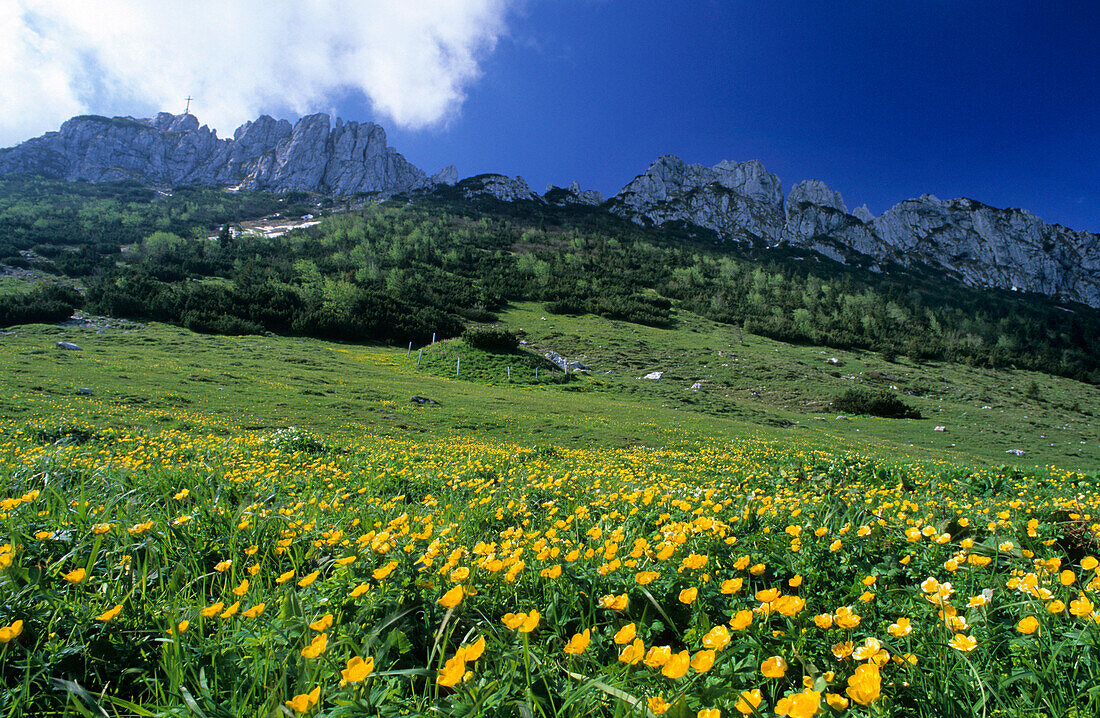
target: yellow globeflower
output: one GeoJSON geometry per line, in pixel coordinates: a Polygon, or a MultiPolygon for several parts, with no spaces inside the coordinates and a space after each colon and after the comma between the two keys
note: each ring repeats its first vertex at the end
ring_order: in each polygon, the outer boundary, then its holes
{"type": "Polygon", "coordinates": [[[460,603],[464,595],[464,588],[460,585],[454,587],[445,593],[438,601],[439,604],[445,608],[453,608],[460,603]]]}
{"type": "Polygon", "coordinates": [[[763,675],[768,678],[780,678],[784,676],[787,670],[788,666],[785,660],[782,657],[774,656],[761,663],[760,670],[763,675]]]}
{"type": "Polygon", "coordinates": [[[720,651],[730,644],[731,637],[727,628],[723,625],[716,625],[708,633],[704,635],[702,642],[705,648],[720,651]]]}
{"type": "Polygon", "coordinates": [[[814,616],[814,621],[818,628],[825,629],[831,628],[833,624],[833,619],[831,614],[826,613],[824,614],[819,614],[814,616]]]}
{"type": "Polygon", "coordinates": [[[732,616],[729,622],[730,627],[734,630],[743,630],[753,623],[753,613],[749,610],[741,610],[732,616]]]}
{"type": "Polygon", "coordinates": [[[484,636],[480,636],[474,643],[462,647],[461,649],[464,660],[467,662],[477,661],[483,654],[486,646],[486,642],[484,636]]]}
{"type": "Polygon", "coordinates": [[[849,705],[848,699],[835,694],[827,693],[825,695],[826,701],[830,707],[839,712],[847,709],[849,705]]]}
{"type": "Polygon", "coordinates": [[[224,572],[228,570],[232,565],[232,560],[223,560],[215,565],[215,570],[219,572],[224,572]]]}
{"type": "Polygon", "coordinates": [[[1039,627],[1039,620],[1034,616],[1027,616],[1019,621],[1016,626],[1016,630],[1021,633],[1029,635],[1035,633],[1039,627]]]}
{"type": "Polygon", "coordinates": [[[1080,594],[1078,599],[1070,601],[1070,613],[1075,616],[1080,617],[1088,617],[1092,615],[1094,608],[1093,602],[1087,598],[1084,594],[1080,594]]]}
{"type": "Polygon", "coordinates": [[[276,583],[281,584],[285,583],[293,578],[295,574],[295,571],[291,570],[281,574],[277,579],[276,577],[276,583]]]}
{"type": "Polygon", "coordinates": [[[647,585],[651,583],[660,576],[660,572],[650,571],[643,571],[635,573],[635,581],[640,585],[647,585]]]}
{"type": "Polygon", "coordinates": [[[294,696],[294,698],[285,702],[286,705],[298,713],[306,713],[319,702],[320,686],[317,686],[307,694],[301,694],[294,696]]]}
{"type": "Polygon", "coordinates": [[[462,655],[458,654],[448,660],[437,675],[436,683],[445,687],[452,687],[458,683],[464,676],[466,672],[466,667],[462,655]]]}
{"type": "Polygon", "coordinates": [[[670,659],[672,654],[670,646],[652,646],[649,650],[645,657],[644,662],[648,667],[657,668],[664,666],[670,659]]]}
{"type": "Polygon", "coordinates": [[[1072,570],[1067,569],[1060,572],[1059,577],[1059,582],[1063,585],[1068,586],[1073,584],[1076,579],[1075,575],[1072,570]]]}
{"type": "Polygon", "coordinates": [[[645,649],[643,641],[639,638],[636,638],[633,643],[624,647],[621,651],[618,657],[618,661],[630,665],[634,665],[641,661],[645,654],[645,649]]]}
{"type": "Polygon", "coordinates": [[[206,618],[212,618],[222,612],[224,605],[222,601],[219,601],[201,610],[201,615],[206,618]]]}
{"type": "Polygon", "coordinates": [[[7,626],[0,627],[0,644],[4,644],[9,642],[21,635],[23,628],[23,620],[17,620],[7,626]]]}
{"type": "Polygon", "coordinates": [[[318,657],[326,651],[328,638],[327,633],[322,633],[312,639],[310,644],[302,649],[300,654],[304,657],[313,659],[318,657]]]}
{"type": "Polygon", "coordinates": [[[298,581],[297,584],[300,587],[305,588],[313,584],[316,580],[319,574],[319,570],[315,570],[298,581]]]}
{"type": "Polygon", "coordinates": [[[703,673],[709,671],[713,665],[716,657],[715,650],[704,649],[697,652],[691,659],[690,665],[693,670],[699,673],[703,673]]]}
{"type": "Polygon", "coordinates": [[[751,575],[756,576],[763,574],[766,569],[766,564],[762,563],[758,563],[749,568],[749,572],[751,575]]]}
{"type": "Polygon", "coordinates": [[[232,590],[234,594],[239,597],[243,595],[248,592],[250,583],[248,579],[243,579],[239,585],[232,590]]]}
{"type": "Polygon", "coordinates": [[[908,636],[911,632],[911,619],[906,617],[899,617],[895,623],[891,624],[888,628],[888,632],[893,636],[897,638],[908,636]]]}
{"type": "Polygon", "coordinates": [[[975,638],[957,632],[953,638],[948,641],[949,646],[961,652],[968,652],[973,650],[977,647],[977,642],[975,638]]]}
{"type": "Polygon", "coordinates": [[[357,655],[348,660],[345,669],[341,671],[342,680],[341,685],[363,681],[374,671],[374,661],[373,657],[362,658],[357,655]]]}
{"type": "Polygon", "coordinates": [[[697,713],[696,718],[721,718],[721,711],[716,708],[710,708],[708,709],[700,709],[697,713]]]}
{"type": "Polygon", "coordinates": [[[1100,561],[1095,557],[1090,555],[1083,558],[1080,563],[1082,569],[1087,570],[1093,570],[1100,566],[1100,561]]]}
{"type": "Polygon", "coordinates": [[[121,613],[123,606],[122,604],[118,604],[104,612],[95,618],[95,620],[103,622],[109,622],[113,620],[121,613]]]}
{"type": "Polygon", "coordinates": [[[1064,602],[1060,600],[1055,600],[1046,605],[1046,609],[1048,612],[1057,614],[1063,612],[1066,607],[1064,602]]]}
{"type": "Polygon", "coordinates": [[[332,613],[327,613],[321,618],[309,624],[311,630],[321,633],[327,631],[332,626],[334,621],[334,617],[332,613]]]}
{"type": "Polygon", "coordinates": [[[668,711],[672,706],[661,696],[652,696],[647,699],[648,710],[655,715],[662,715],[668,711]]]}
{"type": "Polygon", "coordinates": [[[694,587],[690,587],[681,591],[679,594],[678,599],[681,603],[689,605],[696,600],[698,593],[698,589],[694,587]]]}
{"type": "Polygon", "coordinates": [[[65,581],[76,584],[83,582],[87,576],[87,571],[83,568],[79,568],[62,575],[62,577],[65,581]]]}
{"type": "Polygon", "coordinates": [[[636,626],[633,622],[621,627],[614,637],[614,642],[618,645],[624,645],[632,642],[636,636],[636,626]]]}
{"type": "Polygon", "coordinates": [[[628,604],[628,597],[626,593],[619,595],[608,595],[602,596],[599,600],[599,604],[601,608],[610,609],[618,611],[626,610],[628,604]]]}
{"type": "Polygon", "coordinates": [[[390,561],[385,565],[373,571],[372,575],[375,580],[383,580],[389,576],[398,565],[398,561],[390,561]]]}
{"type": "Polygon", "coordinates": [[[851,699],[862,705],[869,705],[879,698],[881,691],[881,676],[878,665],[871,663],[859,665],[851,677],[849,677],[846,692],[851,699]]]}
{"type": "Polygon", "coordinates": [[[369,589],[369,585],[365,583],[361,583],[354,588],[349,594],[349,598],[356,598],[366,593],[369,589]]]}
{"type": "Polygon", "coordinates": [[[579,655],[586,650],[590,642],[590,629],[586,628],[582,633],[574,634],[564,648],[564,652],[571,655],[579,655]]]}
{"type": "Polygon", "coordinates": [[[785,714],[790,718],[811,718],[817,714],[820,710],[820,706],[821,696],[820,692],[807,688],[800,692],[790,696],[790,705],[785,714]]]}
{"type": "Polygon", "coordinates": [[[734,708],[744,715],[753,715],[763,699],[760,689],[754,689],[750,691],[743,691],[735,704],[734,708]]]}
{"type": "Polygon", "coordinates": [[[237,601],[232,604],[225,609],[225,611],[220,614],[220,618],[226,619],[232,617],[237,611],[241,601],[237,601]]]}
{"type": "Polygon", "coordinates": [[[260,603],[242,612],[242,616],[246,618],[255,618],[262,614],[265,608],[265,603],[260,603]]]}
{"type": "Polygon", "coordinates": [[[728,595],[739,593],[743,585],[743,578],[738,578],[728,579],[721,584],[721,593],[728,595]]]}
{"type": "Polygon", "coordinates": [[[686,650],[675,654],[671,654],[668,660],[664,664],[661,671],[664,676],[671,679],[678,679],[684,676],[687,672],[690,662],[690,655],[686,650]]]}

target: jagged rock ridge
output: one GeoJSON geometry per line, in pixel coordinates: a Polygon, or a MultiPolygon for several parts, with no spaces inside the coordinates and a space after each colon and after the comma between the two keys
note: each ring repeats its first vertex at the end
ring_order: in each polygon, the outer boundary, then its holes
{"type": "Polygon", "coordinates": [[[812,250],[841,262],[870,259],[872,270],[893,262],[907,267],[934,267],[948,272],[967,284],[1033,292],[1100,307],[1100,235],[1048,224],[1025,210],[992,208],[970,199],[940,200],[930,195],[904,201],[875,218],[864,205],[849,212],[841,195],[815,179],[796,184],[784,202],[780,181],[757,161],[740,163],[724,161],[713,167],[687,164],[675,156],[662,156],[609,201],[609,211],[640,224],[689,223],[711,230],[726,240],[764,242],[767,246],[790,245],[812,250]]]}
{"type": "Polygon", "coordinates": [[[453,184],[458,177],[452,166],[430,178],[387,144],[385,130],[375,123],[331,122],[327,114],[308,115],[293,124],[264,115],[237,128],[232,139],[221,139],[192,115],[161,113],[151,119],[78,116],[66,121],[59,130],[0,151],[0,173],[28,172],[57,179],[93,181],[134,180],[144,184],[166,186],[198,185],[227,186],[277,192],[301,190],[340,195],[375,192],[386,195],[429,188],[434,184],[453,184]]]}

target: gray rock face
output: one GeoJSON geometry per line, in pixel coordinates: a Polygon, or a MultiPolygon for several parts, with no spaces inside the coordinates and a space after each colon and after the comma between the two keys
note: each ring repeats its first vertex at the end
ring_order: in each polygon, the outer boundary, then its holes
{"type": "Polygon", "coordinates": [[[530,188],[522,177],[511,178],[497,174],[482,174],[462,180],[458,185],[466,199],[472,199],[481,196],[491,196],[503,201],[528,201],[543,202],[543,199],[530,188]]]}
{"type": "Polygon", "coordinates": [[[764,240],[770,243],[778,242],[783,224],[783,195],[780,181],[774,174],[768,173],[759,161],[739,163],[724,161],[712,167],[686,163],[674,156],[668,155],[659,158],[642,174],[638,176],[610,201],[610,212],[637,222],[657,225],[679,221],[715,230],[721,236],[738,240],[764,240]]]}
{"type": "Polygon", "coordinates": [[[787,244],[812,250],[841,262],[870,263],[872,270],[889,261],[908,267],[931,267],[946,271],[969,285],[1035,292],[1100,308],[1100,235],[1047,224],[1025,210],[992,208],[970,199],[941,200],[929,194],[899,203],[876,219],[864,205],[849,213],[841,195],[815,179],[797,184],[783,203],[780,181],[757,162],[723,162],[712,168],[687,164],[673,156],[661,157],[610,201],[610,211],[638,223],[660,225],[669,222],[686,222],[715,231],[720,237],[735,241],[764,240],[770,245],[787,244]]]}
{"type": "Polygon", "coordinates": [[[572,204],[578,204],[590,206],[597,206],[603,204],[605,200],[602,194],[595,190],[582,190],[578,182],[574,181],[566,188],[558,187],[552,184],[548,184],[542,198],[549,204],[557,206],[564,206],[572,204]]]}
{"type": "Polygon", "coordinates": [[[73,117],[59,130],[0,151],[0,173],[27,172],[58,179],[92,181],[133,180],[146,184],[166,186],[207,185],[280,192],[300,190],[339,195],[376,192],[385,195],[422,189],[458,178],[452,166],[431,179],[387,145],[384,128],[372,123],[344,122],[338,119],[333,127],[327,114],[306,115],[293,124],[263,116],[238,128],[231,139],[219,139],[213,129],[200,125],[194,115],[161,113],[152,119],[88,116],[73,117]]]}

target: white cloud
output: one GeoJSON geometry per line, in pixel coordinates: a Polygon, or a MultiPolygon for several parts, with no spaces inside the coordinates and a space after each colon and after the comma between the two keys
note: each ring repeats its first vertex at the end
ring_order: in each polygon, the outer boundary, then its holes
{"type": "Polygon", "coordinates": [[[139,114],[160,110],[181,111],[186,96],[193,95],[192,112],[225,135],[262,111],[284,109],[300,114],[324,109],[349,92],[361,91],[370,101],[378,119],[414,129],[444,122],[459,110],[469,84],[479,76],[479,61],[504,32],[509,11],[519,0],[172,0],[0,0],[0,146],[6,146],[57,127],[67,118],[81,112],[139,114]]]}

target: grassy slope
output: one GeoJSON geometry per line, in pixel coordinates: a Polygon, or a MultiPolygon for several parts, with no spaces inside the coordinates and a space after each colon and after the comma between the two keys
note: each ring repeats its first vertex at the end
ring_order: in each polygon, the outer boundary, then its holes
{"type": "Polygon", "coordinates": [[[564,384],[521,384],[518,360],[514,386],[504,380],[505,359],[478,354],[453,343],[428,348],[422,368],[402,349],[272,337],[213,337],[155,324],[133,331],[43,326],[18,327],[0,338],[0,416],[18,420],[74,418],[139,426],[223,425],[252,431],[295,425],[333,436],[371,433],[440,436],[461,435],[526,443],[679,445],[700,439],[721,440],[752,436],[796,443],[802,448],[850,449],[900,460],[918,459],[1095,470],[1100,464],[1095,413],[1100,409],[1100,388],[1029,372],[1005,372],[935,364],[887,363],[876,355],[788,345],[749,335],[741,347],[729,329],[683,313],[673,329],[657,329],[596,318],[547,316],[538,305],[521,305],[505,313],[502,324],[527,331],[531,350],[551,349],[592,366],[592,374],[564,384]],[[917,422],[866,418],[837,419],[827,400],[856,381],[925,392],[923,397],[906,397],[926,418],[917,422]],[[464,376],[455,380],[451,358],[440,353],[463,354],[464,376]],[[437,407],[416,407],[408,401],[414,393],[440,401],[437,407]],[[1025,398],[1023,389],[1033,380],[1040,386],[1040,401],[1025,398]],[[53,345],[62,339],[79,343],[83,352],[61,351],[53,345]],[[637,379],[653,369],[666,371],[661,382],[637,379]],[[1009,448],[1026,449],[1024,458],[1005,454],[1009,448]],[[699,392],[688,389],[695,380],[704,382],[699,392]],[[824,363],[837,356],[840,367],[824,363]]]}

